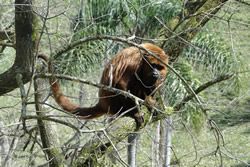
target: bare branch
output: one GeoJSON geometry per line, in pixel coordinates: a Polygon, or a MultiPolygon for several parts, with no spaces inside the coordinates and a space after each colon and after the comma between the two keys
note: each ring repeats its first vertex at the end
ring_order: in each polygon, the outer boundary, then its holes
{"type": "MultiPolygon", "coordinates": [[[[218,77],[207,82],[203,84],[196,89],[194,90],[195,94],[198,94],[209,87],[214,85],[215,84],[229,79],[233,77],[235,75],[233,74],[227,74],[219,76],[218,77]]],[[[189,101],[194,97],[193,94],[191,94],[183,98],[183,100],[174,107],[175,112],[176,111],[179,111],[181,108],[182,107],[189,101]]]]}
{"type": "Polygon", "coordinates": [[[80,131],[77,127],[70,123],[66,122],[62,120],[57,119],[49,117],[50,116],[44,116],[46,115],[42,116],[44,115],[38,116],[27,115],[22,118],[26,120],[31,119],[35,119],[39,120],[38,119],[42,120],[49,121],[61,124],[69,127],[75,130],[79,133],[80,133],[80,131]]]}
{"type": "Polygon", "coordinates": [[[54,77],[60,79],[64,79],[66,80],[78,82],[86,84],[102,89],[112,92],[117,93],[115,94],[120,94],[129,98],[133,99],[134,101],[138,100],[138,102],[142,103],[145,101],[135,96],[128,92],[115,88],[107,86],[102,84],[94,83],[90,81],[82,79],[75,77],[70,76],[61,74],[52,74],[46,73],[44,74],[37,74],[36,73],[35,78],[49,78],[54,77]]]}
{"type": "Polygon", "coordinates": [[[250,3],[245,1],[246,0],[234,0],[240,3],[245,5],[250,6],[250,3]]]}
{"type": "Polygon", "coordinates": [[[16,48],[14,47],[16,46],[11,43],[1,42],[0,40],[0,46],[5,47],[9,47],[16,48]]]}
{"type": "Polygon", "coordinates": [[[17,74],[16,79],[18,84],[20,88],[21,99],[22,103],[21,116],[21,120],[23,121],[22,124],[23,122],[23,127],[25,131],[27,131],[26,126],[25,120],[23,119],[26,115],[27,103],[27,97],[23,82],[22,81],[22,76],[21,74],[17,74]]]}
{"type": "Polygon", "coordinates": [[[14,32],[7,30],[6,31],[4,30],[5,31],[0,31],[0,41],[7,40],[11,40],[12,36],[13,38],[14,32]]]}

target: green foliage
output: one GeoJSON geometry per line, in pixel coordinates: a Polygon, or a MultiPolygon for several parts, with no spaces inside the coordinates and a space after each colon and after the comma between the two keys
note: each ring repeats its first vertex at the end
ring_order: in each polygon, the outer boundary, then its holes
{"type": "Polygon", "coordinates": [[[82,76],[83,73],[86,73],[92,71],[93,73],[93,69],[97,69],[101,66],[99,65],[101,61],[102,60],[103,60],[105,56],[105,52],[107,49],[106,43],[102,42],[97,43],[95,42],[91,42],[93,43],[88,43],[84,45],[77,47],[73,49],[69,52],[59,57],[58,59],[54,60],[54,64],[57,64],[56,68],[59,73],[71,75],[75,75],[82,76]]]}
{"type": "MultiPolygon", "coordinates": [[[[181,102],[182,99],[187,95],[187,91],[185,86],[181,80],[176,75],[171,72],[170,72],[167,79],[166,85],[164,90],[165,98],[168,103],[169,106],[173,106],[181,102]]],[[[182,118],[185,123],[186,124],[190,126],[197,132],[201,131],[200,130],[203,126],[205,118],[203,113],[198,105],[197,105],[195,100],[190,100],[192,101],[188,102],[182,110],[181,115],[182,118]]],[[[199,81],[193,74],[193,68],[190,64],[189,62],[184,59],[177,61],[174,66],[175,70],[179,72],[179,73],[187,82],[190,86],[194,88],[198,86],[199,82],[199,81]]]]}
{"type": "Polygon", "coordinates": [[[185,50],[183,55],[196,69],[200,68],[203,70],[205,70],[213,76],[218,76],[218,75],[230,72],[235,72],[235,66],[237,65],[237,61],[233,58],[233,56],[223,40],[211,34],[207,33],[201,33],[192,41],[192,45],[191,45],[185,50]]]}
{"type": "MultiPolygon", "coordinates": [[[[179,3],[174,2],[167,0],[160,1],[148,0],[135,0],[131,1],[115,0],[88,0],[85,5],[84,4],[72,26],[74,30],[73,38],[72,41],[76,41],[87,36],[93,36],[97,34],[113,35],[117,35],[119,34],[131,36],[134,34],[142,38],[145,37],[155,38],[158,34],[159,31],[162,26],[155,18],[156,16],[165,21],[176,15],[181,9],[179,3]]],[[[120,48],[118,44],[112,43],[109,41],[96,41],[94,42],[88,43],[73,49],[69,52],[59,57],[55,61],[57,65],[57,71],[64,74],[79,75],[100,67],[99,65],[106,57],[109,58],[115,54],[120,48]]]]}
{"type": "Polygon", "coordinates": [[[74,20],[77,22],[73,22],[73,27],[75,32],[86,35],[93,34],[101,34],[106,33],[104,34],[109,34],[115,31],[116,27],[120,26],[119,25],[122,21],[127,15],[129,11],[128,10],[127,3],[123,1],[119,0],[111,1],[113,0],[88,0],[81,10],[79,11],[82,13],[78,14],[78,20],[74,20]]]}
{"type": "MultiPolygon", "coordinates": [[[[166,85],[164,91],[164,93],[169,104],[167,105],[172,106],[173,106],[181,101],[184,96],[188,94],[187,93],[185,86],[178,76],[177,75],[170,71],[167,78],[166,85]]],[[[193,68],[186,60],[182,59],[183,60],[180,60],[174,64],[174,68],[187,82],[190,86],[194,88],[198,85],[199,81],[195,77],[193,74],[193,68]]]]}
{"type": "Polygon", "coordinates": [[[192,129],[194,129],[196,133],[200,132],[200,131],[202,128],[205,122],[205,116],[203,112],[201,110],[195,103],[189,102],[190,103],[186,104],[185,110],[186,111],[182,112],[182,118],[184,122],[188,125],[192,127],[192,129]]]}
{"type": "Polygon", "coordinates": [[[156,0],[158,1],[150,0],[134,0],[130,1],[116,0],[88,0],[88,3],[83,7],[82,14],[77,15],[83,17],[78,20],[79,24],[74,23],[73,27],[82,33],[89,35],[89,33],[98,34],[119,34],[134,35],[130,33],[134,33],[140,37],[147,35],[151,37],[157,35],[156,33],[162,27],[155,17],[158,17],[163,20],[167,21],[171,18],[179,13],[181,9],[181,4],[179,3],[168,0],[156,0]]]}
{"type": "Polygon", "coordinates": [[[127,25],[132,26],[134,26],[135,35],[141,37],[147,37],[154,38],[158,34],[161,27],[162,29],[162,25],[157,21],[155,17],[157,17],[166,22],[171,18],[175,16],[179,13],[181,9],[181,5],[175,1],[174,2],[169,0],[156,0],[158,1],[150,0],[133,0],[129,5],[129,6],[132,10],[129,17],[127,17],[127,25]]]}
{"type": "MultiPolygon", "coordinates": [[[[223,40],[216,37],[210,34],[205,33],[201,33],[194,39],[189,47],[185,49],[183,53],[183,57],[178,60],[174,67],[194,90],[196,88],[203,83],[204,83],[220,75],[231,73],[235,72],[237,68],[238,64],[223,40]]],[[[187,94],[185,86],[179,78],[174,74],[170,73],[167,81],[166,92],[168,101],[171,107],[172,106],[180,102],[187,94]]],[[[189,101],[183,109],[182,114],[183,120],[189,124],[197,131],[202,127],[204,120],[204,116],[200,109],[199,104],[194,100],[189,101]]],[[[212,93],[207,93],[209,96],[216,92],[218,97],[219,96],[227,95],[232,96],[232,93],[236,93],[239,87],[238,81],[238,77],[236,77],[228,82],[222,83],[217,86],[213,86],[214,91],[213,89],[212,93]]]]}
{"type": "MultiPolygon", "coordinates": [[[[201,33],[193,40],[191,45],[184,51],[183,56],[193,67],[196,71],[196,77],[202,80],[211,79],[224,74],[231,73],[235,73],[239,72],[241,67],[239,61],[232,53],[230,49],[226,44],[226,42],[222,39],[206,32],[201,33]]],[[[239,75],[235,75],[230,81],[219,84],[219,86],[215,87],[219,90],[224,90],[221,92],[225,95],[231,96],[233,94],[238,94],[241,86],[240,82],[239,75]]]]}

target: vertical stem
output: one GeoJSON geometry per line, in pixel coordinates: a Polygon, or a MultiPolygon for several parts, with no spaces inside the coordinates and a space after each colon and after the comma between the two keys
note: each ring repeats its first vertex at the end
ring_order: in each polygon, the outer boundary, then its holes
{"type": "Polygon", "coordinates": [[[160,124],[161,121],[157,121],[157,124],[155,136],[155,140],[153,142],[153,148],[154,148],[152,152],[153,164],[151,165],[157,167],[160,166],[160,151],[159,153],[160,145],[160,126],[161,122],[160,124]]]}
{"type": "Polygon", "coordinates": [[[165,120],[166,122],[166,142],[165,140],[166,144],[166,148],[165,146],[166,152],[165,150],[166,156],[165,167],[170,167],[171,159],[171,154],[172,138],[172,117],[170,116],[165,120]]]}
{"type": "Polygon", "coordinates": [[[160,154],[159,159],[159,166],[162,167],[164,166],[164,162],[166,161],[166,153],[165,155],[166,147],[166,122],[163,120],[161,120],[160,123],[160,137],[159,156],[160,154]]]}
{"type": "Polygon", "coordinates": [[[128,137],[128,152],[127,150],[128,154],[127,152],[128,156],[127,154],[128,158],[128,163],[130,167],[136,167],[136,154],[137,146],[137,142],[139,135],[138,133],[131,133],[128,137]]]}
{"type": "MultiPolygon", "coordinates": [[[[9,167],[11,166],[11,159],[9,155],[10,146],[7,136],[3,135],[2,137],[1,135],[0,142],[0,149],[1,157],[2,163],[1,161],[1,166],[6,167],[4,166],[9,167]]],[[[4,126],[3,122],[0,122],[0,133],[3,133],[4,135],[4,126]]]]}
{"type": "Polygon", "coordinates": [[[84,105],[83,101],[84,97],[84,92],[83,94],[84,88],[84,84],[81,83],[80,85],[79,98],[79,102],[80,106],[83,106],[84,105]]]}
{"type": "MultiPolygon", "coordinates": [[[[61,151],[57,148],[56,147],[57,143],[55,139],[55,133],[53,133],[52,127],[45,121],[41,119],[43,118],[38,118],[37,121],[38,126],[42,143],[43,148],[49,162],[49,166],[54,167],[64,166],[63,165],[63,161],[61,151]]],[[[35,103],[36,113],[38,117],[42,117],[45,116],[44,108],[41,103],[47,98],[47,94],[45,90],[48,86],[48,81],[45,79],[36,79],[35,77],[34,81],[35,99],[35,103]]],[[[45,72],[44,64],[40,61],[38,59],[37,68],[37,72],[45,72]]]]}

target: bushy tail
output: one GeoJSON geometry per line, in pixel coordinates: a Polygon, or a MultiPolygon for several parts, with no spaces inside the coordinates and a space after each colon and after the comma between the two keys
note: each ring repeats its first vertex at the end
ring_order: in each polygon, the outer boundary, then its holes
{"type": "MultiPolygon", "coordinates": [[[[60,85],[58,81],[55,77],[51,76],[49,80],[50,80],[50,83],[53,96],[55,100],[58,104],[60,106],[66,111],[67,111],[80,116],[84,119],[90,119],[98,117],[104,114],[99,104],[99,103],[95,106],[87,108],[83,108],[78,105],[75,104],[68,99],[62,92],[60,88],[60,85]]],[[[39,53],[38,58],[41,58],[47,62],[48,64],[49,73],[53,73],[53,66],[46,55],[42,54],[40,54],[39,53]]]]}
{"type": "MultiPolygon", "coordinates": [[[[58,104],[60,106],[65,110],[69,112],[73,112],[80,108],[79,106],[73,103],[65,96],[63,94],[60,88],[60,86],[57,79],[56,78],[52,76],[49,80],[50,82],[52,93],[55,100],[58,104]]],[[[47,55],[43,54],[39,54],[38,57],[38,58],[42,58],[43,60],[47,62],[48,66],[48,71],[49,73],[53,73],[53,66],[47,55]]]]}
{"type": "Polygon", "coordinates": [[[77,110],[79,108],[81,108],[79,106],[73,103],[64,95],[63,94],[60,88],[60,86],[57,80],[55,79],[50,79],[51,88],[53,96],[55,100],[58,104],[60,106],[65,110],[69,112],[73,112],[77,110]]]}

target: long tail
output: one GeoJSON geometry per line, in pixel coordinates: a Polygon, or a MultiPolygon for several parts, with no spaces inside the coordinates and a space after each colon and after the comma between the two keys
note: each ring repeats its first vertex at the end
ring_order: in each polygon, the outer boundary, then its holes
{"type": "MultiPolygon", "coordinates": [[[[81,118],[86,119],[90,119],[98,117],[103,115],[104,113],[101,108],[98,102],[95,106],[87,108],[80,107],[80,106],[70,101],[70,99],[65,96],[62,92],[60,88],[60,85],[58,81],[55,77],[50,77],[50,83],[53,96],[55,100],[59,106],[66,111],[70,112],[77,115],[81,116],[81,118]]],[[[48,63],[48,68],[50,73],[53,73],[53,66],[49,60],[48,56],[47,56],[44,54],[40,54],[39,53],[38,58],[42,58],[44,60],[48,63]]]]}
{"type": "Polygon", "coordinates": [[[65,111],[72,112],[76,111],[76,110],[81,107],[80,106],[71,102],[65,95],[64,96],[60,88],[60,86],[57,80],[51,79],[50,80],[51,88],[53,96],[55,100],[58,104],[58,105],[62,107],[65,111]]]}

